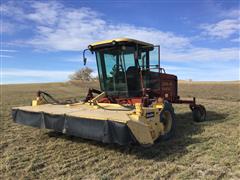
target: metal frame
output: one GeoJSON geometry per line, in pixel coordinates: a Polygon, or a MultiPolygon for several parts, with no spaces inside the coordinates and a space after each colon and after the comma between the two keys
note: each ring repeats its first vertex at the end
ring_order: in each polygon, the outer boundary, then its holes
{"type": "MultiPolygon", "coordinates": [[[[143,69],[146,70],[157,69],[159,74],[166,74],[166,72],[164,68],[161,68],[160,63],[161,63],[160,50],[160,45],[154,45],[154,47],[158,49],[158,64],[156,65],[150,65],[149,56],[150,55],[148,50],[146,61],[148,61],[147,66],[148,67],[141,67],[139,64],[140,69],[139,76],[140,74],[140,79],[142,91],[143,93],[141,97],[126,98],[114,97],[110,96],[104,97],[100,100],[100,102],[104,102],[122,104],[126,104],[133,105],[136,103],[148,101],[149,103],[153,100],[149,100],[148,97],[148,93],[152,93],[147,91],[144,87],[143,77],[142,73],[143,69]]],[[[191,109],[196,106],[196,100],[194,96],[193,99],[194,100],[181,100],[179,96],[175,97],[171,98],[173,99],[168,99],[169,102],[177,104],[189,104],[189,105],[191,109]]],[[[87,96],[85,100],[85,102],[92,99],[93,97],[93,93],[101,94],[100,93],[102,92],[94,89],[89,89],[88,95],[87,96]]],[[[86,60],[85,55],[85,51],[89,49],[87,49],[83,51],[83,56],[86,60]]],[[[138,62],[138,57],[134,56],[136,62],[137,60],[138,62]]],[[[137,43],[136,48],[138,51],[138,45],[137,43]]],[[[160,88],[161,86],[161,80],[160,82],[160,88]]],[[[162,97],[163,99],[165,98],[163,97],[162,97]]]]}

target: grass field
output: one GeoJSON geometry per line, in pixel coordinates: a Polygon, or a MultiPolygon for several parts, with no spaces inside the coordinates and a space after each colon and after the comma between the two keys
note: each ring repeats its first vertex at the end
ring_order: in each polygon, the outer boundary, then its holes
{"type": "Polygon", "coordinates": [[[75,179],[106,179],[119,178],[124,179],[128,178],[137,179],[226,179],[240,179],[240,82],[212,83],[179,83],[179,95],[186,98],[196,96],[198,102],[202,103],[207,108],[207,121],[200,123],[193,122],[190,111],[187,105],[174,105],[176,115],[177,127],[175,135],[171,140],[164,142],[160,142],[149,148],[145,148],[134,145],[127,147],[110,144],[104,144],[96,142],[54,133],[43,129],[41,130],[12,123],[11,112],[11,106],[29,105],[37,90],[45,90],[59,97],[67,98],[70,97],[81,97],[86,94],[87,87],[97,87],[97,83],[83,83],[77,86],[65,83],[37,84],[25,85],[5,85],[1,86],[3,92],[1,96],[2,101],[0,118],[0,179],[34,179],[38,178],[47,179],[57,178],[58,179],[64,179],[68,178],[75,179]]]}

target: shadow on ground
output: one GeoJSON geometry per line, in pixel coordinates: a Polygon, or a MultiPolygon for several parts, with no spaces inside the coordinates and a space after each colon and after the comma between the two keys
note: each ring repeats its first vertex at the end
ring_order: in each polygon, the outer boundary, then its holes
{"type": "Polygon", "coordinates": [[[149,147],[142,147],[138,145],[121,146],[116,144],[105,144],[103,143],[71,136],[60,134],[62,133],[50,132],[48,134],[50,137],[61,138],[75,142],[80,143],[84,143],[89,144],[106,149],[114,150],[125,154],[137,156],[138,158],[145,159],[161,160],[167,158],[170,160],[173,160],[187,153],[188,153],[187,146],[195,144],[205,141],[205,138],[194,137],[194,135],[201,134],[203,131],[204,126],[207,126],[213,123],[219,123],[224,122],[228,114],[220,113],[211,111],[207,111],[207,121],[201,123],[197,123],[192,120],[192,113],[190,112],[180,113],[176,114],[176,128],[174,136],[170,140],[166,141],[157,140],[153,146],[149,147]]]}

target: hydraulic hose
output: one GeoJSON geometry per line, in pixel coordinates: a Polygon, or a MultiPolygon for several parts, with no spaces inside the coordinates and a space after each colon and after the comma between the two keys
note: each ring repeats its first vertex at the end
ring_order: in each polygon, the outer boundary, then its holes
{"type": "Polygon", "coordinates": [[[43,91],[38,91],[37,93],[37,97],[39,97],[43,99],[45,99],[43,100],[47,102],[45,103],[53,104],[64,105],[69,104],[73,104],[78,102],[74,99],[75,100],[67,99],[62,101],[58,100],[48,93],[43,91]]]}

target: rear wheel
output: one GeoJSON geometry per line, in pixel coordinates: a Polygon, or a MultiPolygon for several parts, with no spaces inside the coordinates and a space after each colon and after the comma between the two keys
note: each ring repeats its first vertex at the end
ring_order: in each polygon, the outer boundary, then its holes
{"type": "Polygon", "coordinates": [[[192,108],[192,112],[193,120],[197,122],[201,122],[206,121],[206,110],[204,106],[200,105],[196,105],[196,106],[192,108]]]}
{"type": "Polygon", "coordinates": [[[175,128],[175,117],[174,110],[171,104],[172,103],[170,103],[166,101],[164,104],[164,107],[160,114],[160,122],[162,122],[164,126],[164,135],[161,136],[161,139],[166,140],[170,139],[173,136],[175,128]]]}

